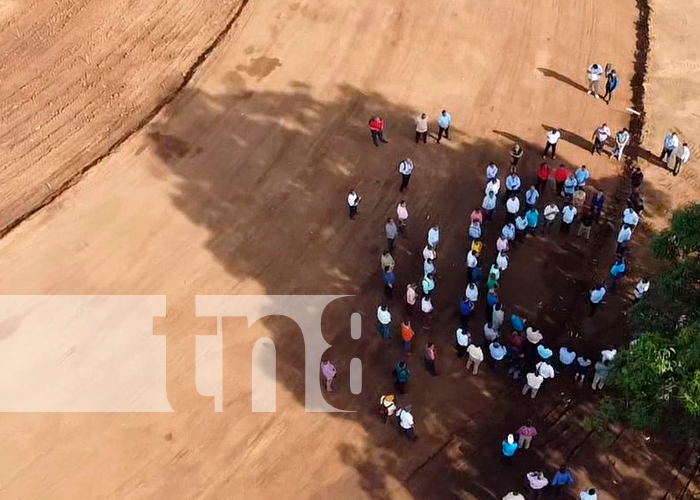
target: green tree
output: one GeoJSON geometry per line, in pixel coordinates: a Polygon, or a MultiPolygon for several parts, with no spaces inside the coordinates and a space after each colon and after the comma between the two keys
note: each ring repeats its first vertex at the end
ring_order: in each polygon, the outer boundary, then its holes
{"type": "Polygon", "coordinates": [[[698,432],[698,418],[700,412],[700,205],[694,205],[674,212],[670,228],[653,238],[652,249],[656,257],[669,264],[665,269],[653,278],[649,295],[631,309],[630,324],[637,339],[616,357],[608,382],[613,390],[605,404],[614,406],[616,416],[635,428],[649,429],[663,424],[674,430],[683,432],[686,436],[698,432]]]}

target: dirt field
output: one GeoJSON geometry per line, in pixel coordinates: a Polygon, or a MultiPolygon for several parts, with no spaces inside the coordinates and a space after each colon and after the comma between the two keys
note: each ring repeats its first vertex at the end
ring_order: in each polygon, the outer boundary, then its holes
{"type": "MultiPolygon", "coordinates": [[[[589,154],[591,133],[603,121],[615,131],[628,123],[637,12],[633,0],[619,0],[601,9],[594,1],[464,2],[318,2],[261,0],[247,4],[230,29],[177,93],[183,77],[237,13],[238,3],[159,2],[159,6],[114,0],[106,11],[95,2],[3,3],[1,40],[14,45],[4,64],[10,68],[0,111],[12,128],[1,139],[4,150],[2,225],[10,224],[45,198],[45,182],[52,188],[94,163],[78,183],[0,240],[1,290],[3,294],[167,294],[167,318],[155,321],[155,333],[167,338],[168,398],[175,413],[0,414],[0,429],[11,452],[0,457],[0,495],[4,498],[166,498],[455,499],[500,498],[510,489],[523,487],[525,471],[569,461],[581,489],[593,483],[605,498],[659,498],[679,485],[674,469],[688,458],[628,431],[620,434],[611,448],[601,448],[580,423],[593,402],[590,389],[575,389],[564,376],[546,384],[535,402],[522,398],[517,387],[486,366],[478,378],[468,375],[450,350],[463,286],[468,213],[482,198],[485,163],[494,158],[504,169],[514,139],[527,147],[521,173],[524,183],[532,182],[548,125],[563,129],[558,158],[568,165],[588,164],[594,186],[605,190],[611,207],[588,245],[572,236],[533,237],[515,252],[501,286],[506,311],[524,313],[541,329],[552,348],[566,343],[591,352],[621,340],[629,285],[623,285],[594,319],[586,317],[583,295],[594,274],[603,276],[610,263],[617,206],[624,195],[620,164],[589,154]],[[383,222],[399,201],[397,162],[409,154],[417,164],[406,199],[412,214],[408,238],[400,239],[396,253],[398,286],[419,279],[427,217],[441,225],[435,317],[420,331],[419,345],[430,339],[439,346],[438,379],[424,373],[418,353],[409,360],[414,377],[404,402],[414,405],[419,442],[409,444],[374,415],[374,399],[391,385],[390,368],[402,357],[397,340],[385,346],[375,334],[375,309],[382,296],[378,259],[384,243],[383,222]],[[205,294],[354,294],[331,305],[323,318],[324,332],[341,375],[337,392],[328,398],[333,405],[358,412],[343,414],[304,414],[304,351],[301,333],[291,320],[273,316],[248,328],[242,319],[224,320],[224,410],[215,414],[213,401],[198,394],[195,385],[195,335],[215,334],[215,321],[194,317],[194,296],[205,294]],[[273,338],[277,353],[277,413],[251,413],[251,350],[257,338],[273,338]],[[613,61],[622,79],[610,107],[581,91],[587,65],[613,61]],[[530,416],[541,431],[535,446],[508,467],[498,463],[499,441],[530,416]],[[412,117],[423,110],[433,119],[445,107],[455,119],[450,142],[414,145],[412,117]],[[365,128],[368,117],[377,112],[386,117],[388,145],[375,149],[365,128]],[[353,356],[363,359],[363,393],[353,397],[348,388],[348,365],[353,356]],[[364,198],[357,221],[348,221],[344,195],[354,186],[364,198]],[[363,336],[358,342],[349,338],[349,315],[356,310],[362,313],[363,336]],[[116,57],[118,61],[90,71],[92,87],[82,88],[83,68],[116,57]],[[159,102],[167,105],[141,128],[159,102]],[[111,144],[137,127],[116,149],[111,144]]],[[[669,189],[653,180],[644,187],[654,207],[669,206],[669,189]]],[[[485,230],[488,260],[503,216],[485,230]]],[[[651,80],[649,120],[664,113],[664,104],[655,104],[651,80]]],[[[632,250],[632,280],[646,267],[632,250]]],[[[655,145],[666,126],[661,124],[648,138],[655,145]]],[[[390,305],[398,320],[399,301],[390,305]]]]}

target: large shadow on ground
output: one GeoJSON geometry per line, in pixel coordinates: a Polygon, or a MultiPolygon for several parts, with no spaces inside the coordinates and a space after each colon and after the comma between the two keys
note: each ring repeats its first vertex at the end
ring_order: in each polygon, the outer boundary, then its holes
{"type": "MultiPolygon", "coordinates": [[[[502,130],[487,138],[472,138],[454,126],[450,140],[438,145],[430,138],[427,145],[413,143],[412,118],[418,110],[396,105],[380,95],[364,93],[352,87],[340,87],[333,102],[318,102],[305,84],[297,84],[288,92],[255,92],[243,89],[214,95],[186,89],[177,100],[182,113],[170,117],[166,111],[150,128],[149,136],[154,150],[179,181],[172,201],[188,218],[208,231],[207,248],[235,280],[255,280],[267,294],[354,294],[329,306],[323,318],[324,336],[333,347],[327,353],[342,373],[338,390],[327,398],[332,405],[358,412],[333,416],[362,424],[368,435],[367,450],[342,444],[337,451],[345,462],[359,472],[365,494],[376,499],[391,498],[396,479],[417,498],[500,498],[510,489],[524,490],[524,474],[535,467],[548,472],[565,460],[578,472],[589,471],[596,485],[623,498],[645,498],[664,485],[665,471],[645,466],[645,460],[660,450],[614,448],[616,455],[597,446],[581,422],[595,397],[588,388],[575,388],[566,374],[549,381],[535,401],[520,396],[521,383],[508,380],[503,370],[484,366],[479,377],[470,376],[452,352],[453,333],[458,321],[457,303],[466,283],[465,260],[469,212],[482,201],[486,163],[498,162],[502,181],[507,173],[508,151],[514,140],[527,150],[519,169],[525,188],[533,184],[542,148],[502,130]],[[419,442],[409,444],[391,425],[382,425],[374,412],[378,395],[391,390],[391,368],[403,358],[397,339],[404,284],[421,280],[421,253],[428,227],[434,220],[441,225],[435,311],[430,321],[416,315],[417,351],[408,361],[414,375],[408,392],[398,403],[414,405],[419,442]],[[396,246],[398,291],[389,303],[394,316],[394,341],[385,345],[375,333],[375,311],[383,296],[378,257],[385,246],[383,224],[401,198],[407,201],[411,215],[407,234],[396,246]],[[500,440],[530,417],[541,430],[534,450],[522,452],[510,466],[498,463],[500,440]],[[366,124],[373,113],[385,117],[389,144],[376,148],[371,143],[366,124]],[[356,397],[349,392],[347,372],[352,356],[363,360],[363,392],[356,397]],[[421,349],[427,340],[438,346],[438,378],[431,377],[422,367],[421,349]],[[397,162],[409,155],[417,165],[408,191],[400,194],[397,162]],[[350,187],[364,196],[358,220],[349,221],[345,199],[350,187]],[[361,312],[363,336],[358,342],[350,339],[350,313],[361,312]],[[620,470],[645,468],[644,474],[620,480],[620,470]]],[[[596,226],[590,242],[554,231],[550,236],[530,236],[511,256],[511,265],[501,281],[501,299],[508,313],[519,312],[541,329],[550,348],[565,344],[593,356],[603,347],[626,342],[622,309],[629,299],[630,283],[624,283],[595,318],[587,318],[585,294],[594,276],[605,276],[612,259],[615,235],[628,184],[613,166],[610,177],[592,180],[588,185],[605,191],[608,199],[602,223],[596,226]]],[[[269,322],[277,352],[277,378],[303,403],[303,351],[298,333],[288,320],[269,322]]],[[[500,205],[494,221],[485,226],[483,267],[489,267],[495,258],[494,243],[505,216],[500,205]]],[[[474,339],[481,340],[484,315],[482,298],[472,321],[474,339]]],[[[551,180],[543,200],[555,198],[551,180]]],[[[629,254],[633,276],[636,249],[629,254]]],[[[249,353],[252,345],[239,347],[249,353]]]]}

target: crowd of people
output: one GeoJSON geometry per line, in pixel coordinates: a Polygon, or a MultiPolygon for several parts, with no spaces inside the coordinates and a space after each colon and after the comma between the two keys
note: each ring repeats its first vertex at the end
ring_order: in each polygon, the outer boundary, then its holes
{"type": "MultiPolygon", "coordinates": [[[[520,384],[522,395],[535,399],[547,380],[570,375],[578,385],[589,380],[592,390],[602,390],[618,348],[613,346],[596,353],[578,352],[568,345],[553,346],[530,319],[516,312],[506,313],[508,307],[499,299],[502,278],[507,271],[512,253],[529,239],[550,237],[555,225],[566,238],[577,224],[576,236],[589,240],[593,229],[602,223],[606,194],[589,186],[591,174],[584,164],[572,170],[564,164],[552,166],[562,134],[558,129],[547,130],[542,160],[532,178],[533,183],[526,188],[519,167],[525,151],[520,144],[513,144],[506,173],[495,161],[486,165],[482,201],[469,215],[465,289],[458,302],[459,322],[454,335],[455,356],[465,361],[466,370],[477,377],[482,362],[486,361],[493,371],[501,371],[520,384]],[[486,225],[497,225],[503,222],[494,245],[496,252],[494,261],[485,261],[483,235],[486,225]]],[[[398,397],[406,394],[411,378],[408,357],[412,355],[416,336],[414,322],[426,326],[434,310],[432,298],[435,293],[440,232],[438,224],[432,224],[426,235],[420,281],[409,280],[402,293],[400,312],[390,311],[389,301],[394,299],[397,286],[395,252],[396,241],[407,228],[409,213],[406,201],[401,199],[396,207],[396,215],[387,218],[384,229],[387,244],[379,259],[386,301],[377,306],[377,331],[386,343],[398,332],[404,358],[398,361],[392,371],[395,392],[380,395],[378,410],[384,423],[393,421],[408,439],[417,439],[412,405],[399,406],[398,397]],[[394,314],[402,316],[397,323],[394,314]]],[[[631,193],[621,214],[608,279],[595,281],[587,294],[589,315],[593,317],[609,293],[614,293],[621,278],[628,273],[627,252],[645,206],[639,190],[645,176],[637,165],[630,174],[631,193]]],[[[609,103],[618,81],[615,69],[594,64],[588,68],[588,93],[609,103]],[[599,82],[606,75],[605,93],[601,96],[599,82]]],[[[541,470],[527,473],[531,497],[537,498],[548,484],[556,494],[574,480],[565,466],[548,479],[541,470]]],[[[521,449],[528,449],[537,430],[528,422],[501,442],[501,458],[507,462],[521,449]]],[[[682,164],[689,158],[687,144],[681,145],[675,133],[667,136],[661,158],[682,164]]],[[[438,376],[436,346],[428,340],[422,347],[423,365],[432,376],[438,376]]],[[[610,157],[620,161],[630,140],[630,132],[624,128],[615,135],[610,157]]],[[[369,120],[370,137],[377,148],[386,143],[383,118],[376,116],[369,120]]],[[[608,125],[602,124],[593,134],[592,154],[603,152],[611,135],[608,125]]],[[[400,192],[407,191],[414,168],[414,160],[405,157],[397,165],[401,177],[400,192]]],[[[452,116],[445,110],[438,114],[436,142],[448,139],[452,116]]],[[[415,142],[427,143],[429,124],[426,112],[415,117],[415,142]]],[[[327,390],[331,391],[336,369],[327,359],[321,367],[327,390]]],[[[356,218],[361,197],[354,189],[347,196],[350,220],[356,218]]],[[[641,300],[650,288],[649,279],[641,278],[632,291],[634,300],[641,300]]],[[[582,500],[596,500],[595,489],[589,488],[580,494],[582,500]]],[[[511,492],[504,499],[521,499],[521,493],[511,492]]],[[[606,213],[606,221],[615,221],[613,214],[606,213]]]]}

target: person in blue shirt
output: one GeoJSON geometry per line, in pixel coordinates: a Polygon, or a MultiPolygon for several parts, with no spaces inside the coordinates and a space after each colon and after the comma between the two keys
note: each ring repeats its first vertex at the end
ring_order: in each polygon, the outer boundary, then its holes
{"type": "Polygon", "coordinates": [[[384,290],[387,298],[392,298],[393,289],[396,279],[394,273],[388,266],[384,268],[383,276],[384,286],[384,290]]]}
{"type": "Polygon", "coordinates": [[[578,184],[578,182],[573,174],[570,174],[568,178],[565,180],[564,185],[563,191],[565,196],[570,199],[573,198],[574,191],[578,184]]]}
{"type": "Polygon", "coordinates": [[[489,289],[487,293],[486,300],[486,314],[487,322],[490,322],[493,312],[493,308],[498,301],[498,286],[496,283],[496,287],[489,289]]]}
{"type": "Polygon", "coordinates": [[[502,455],[505,459],[509,459],[513,457],[515,453],[518,448],[518,444],[515,440],[513,434],[509,434],[506,439],[502,441],[501,447],[502,455]]]}
{"type": "Polygon", "coordinates": [[[553,489],[552,498],[556,499],[560,498],[563,490],[566,486],[574,483],[574,479],[569,471],[566,466],[562,465],[552,478],[550,484],[553,489]]]}
{"type": "Polygon", "coordinates": [[[605,91],[606,90],[603,99],[608,105],[611,99],[613,91],[617,88],[618,84],[618,77],[615,70],[613,68],[607,75],[605,91]]]}
{"type": "Polygon", "coordinates": [[[617,258],[611,267],[609,272],[611,277],[610,291],[612,292],[615,290],[617,283],[621,277],[625,275],[626,271],[626,264],[623,258],[617,258]]]}
{"type": "Polygon", "coordinates": [[[522,333],[525,329],[526,321],[527,323],[526,319],[516,314],[512,314],[510,319],[511,323],[512,326],[515,331],[520,332],[522,333]]]}
{"type": "Polygon", "coordinates": [[[520,190],[521,185],[521,181],[519,177],[515,172],[512,172],[506,177],[505,182],[506,192],[509,197],[511,193],[517,195],[520,190]]]}
{"type": "Polygon", "coordinates": [[[460,301],[459,305],[460,313],[460,323],[463,328],[467,328],[470,316],[475,306],[473,302],[469,301],[465,294],[460,301]]]}
{"type": "Polygon", "coordinates": [[[602,212],[602,208],[604,203],[605,197],[604,193],[601,191],[597,191],[593,196],[591,202],[591,210],[593,217],[597,222],[602,212]]]}
{"type": "Polygon", "coordinates": [[[536,205],[537,202],[540,196],[540,194],[536,188],[534,187],[536,186],[532,186],[526,191],[525,196],[525,198],[527,205],[532,206],[536,205]]]}
{"type": "Polygon", "coordinates": [[[536,208],[532,207],[525,214],[528,227],[528,231],[534,234],[538,225],[539,216],[539,212],[536,208]]]}
{"type": "Polygon", "coordinates": [[[581,187],[585,186],[586,182],[590,177],[590,173],[587,169],[585,165],[583,165],[576,170],[574,175],[577,182],[577,187],[581,187]]]}
{"type": "Polygon", "coordinates": [[[438,118],[438,133],[437,142],[439,144],[444,134],[445,139],[449,139],[449,129],[452,119],[450,114],[446,110],[442,110],[441,114],[438,118]]]}

